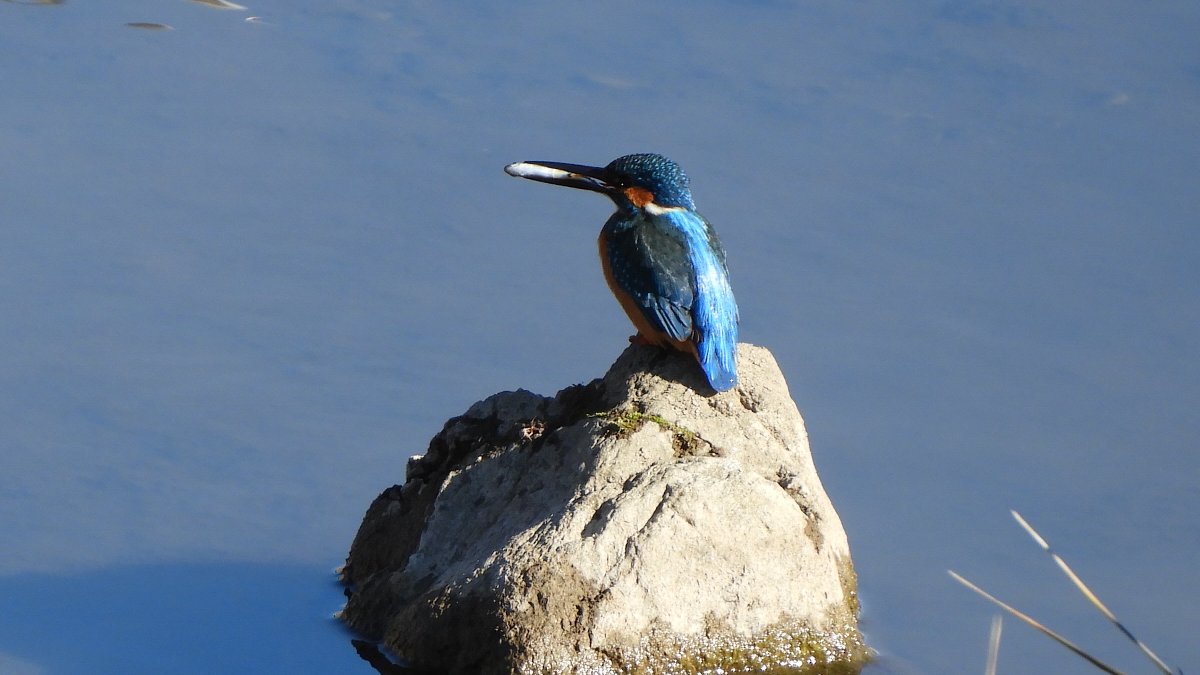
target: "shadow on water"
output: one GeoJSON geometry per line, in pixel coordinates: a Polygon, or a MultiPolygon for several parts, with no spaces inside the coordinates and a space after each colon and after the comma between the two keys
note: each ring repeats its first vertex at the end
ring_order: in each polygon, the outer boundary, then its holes
{"type": "Polygon", "coordinates": [[[20,574],[0,578],[0,654],[12,655],[49,673],[370,673],[347,645],[348,635],[331,615],[342,605],[342,592],[330,567],[231,563],[209,564],[196,563],[116,567],[76,574],[20,574]]]}
{"type": "Polygon", "coordinates": [[[382,675],[444,675],[443,671],[423,669],[402,665],[392,661],[389,656],[384,654],[378,645],[369,641],[352,638],[351,643],[359,657],[378,673],[382,675]]]}

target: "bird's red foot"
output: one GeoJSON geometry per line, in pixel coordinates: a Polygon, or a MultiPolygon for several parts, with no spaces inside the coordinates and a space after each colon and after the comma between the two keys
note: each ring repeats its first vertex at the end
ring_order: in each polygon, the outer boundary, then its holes
{"type": "Polygon", "coordinates": [[[651,346],[655,344],[655,343],[642,335],[640,333],[629,337],[629,341],[631,344],[645,346],[651,346]]]}

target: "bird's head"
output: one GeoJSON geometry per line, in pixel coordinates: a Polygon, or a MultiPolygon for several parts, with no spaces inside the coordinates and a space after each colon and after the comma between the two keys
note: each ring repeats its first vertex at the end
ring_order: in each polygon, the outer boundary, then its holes
{"type": "Polygon", "coordinates": [[[679,165],[664,156],[656,154],[630,154],[614,160],[604,167],[597,167],[556,162],[534,161],[513,163],[504,168],[509,175],[554,184],[600,192],[611,198],[620,209],[627,211],[644,211],[653,215],[672,210],[694,210],[687,177],[679,165]]]}

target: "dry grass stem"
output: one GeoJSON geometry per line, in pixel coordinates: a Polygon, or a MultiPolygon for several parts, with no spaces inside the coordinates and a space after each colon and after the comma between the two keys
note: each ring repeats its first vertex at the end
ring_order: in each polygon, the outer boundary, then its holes
{"type": "Polygon", "coordinates": [[[1043,625],[1034,619],[996,598],[950,569],[949,575],[962,584],[1024,622],[1041,632],[1091,663],[1098,668],[1112,675],[1125,675],[1123,673],[1092,656],[1062,636],[1043,625]]]}
{"type": "Polygon", "coordinates": [[[1011,513],[1018,523],[1053,560],[1088,601],[1102,613],[1120,632],[1137,645],[1142,652],[1166,675],[1182,675],[1182,670],[1174,671],[1146,645],[1132,634],[1116,617],[1113,613],[1098,597],[1078,576],[1057,553],[1053,551],[1047,541],[1014,509],[1011,513]]]}
{"type": "Polygon", "coordinates": [[[998,614],[993,616],[989,637],[988,657],[985,675],[997,675],[998,657],[1000,641],[1002,629],[1002,615],[998,614]]]}

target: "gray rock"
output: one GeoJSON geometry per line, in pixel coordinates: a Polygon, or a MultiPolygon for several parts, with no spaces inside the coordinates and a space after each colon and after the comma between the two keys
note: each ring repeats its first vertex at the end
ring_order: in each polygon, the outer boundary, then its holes
{"type": "Polygon", "coordinates": [[[521,391],[496,394],[448,422],[423,456],[410,459],[406,484],[388,489],[371,504],[342,573],[349,598],[341,617],[352,628],[419,666],[457,673],[590,673],[754,671],[860,663],[867,653],[857,628],[856,582],[845,533],[814,468],[803,423],[775,361],[766,349],[742,344],[738,353],[740,385],[732,391],[713,395],[690,358],[648,347],[630,346],[602,380],[565,389],[552,399],[521,391]]]}

